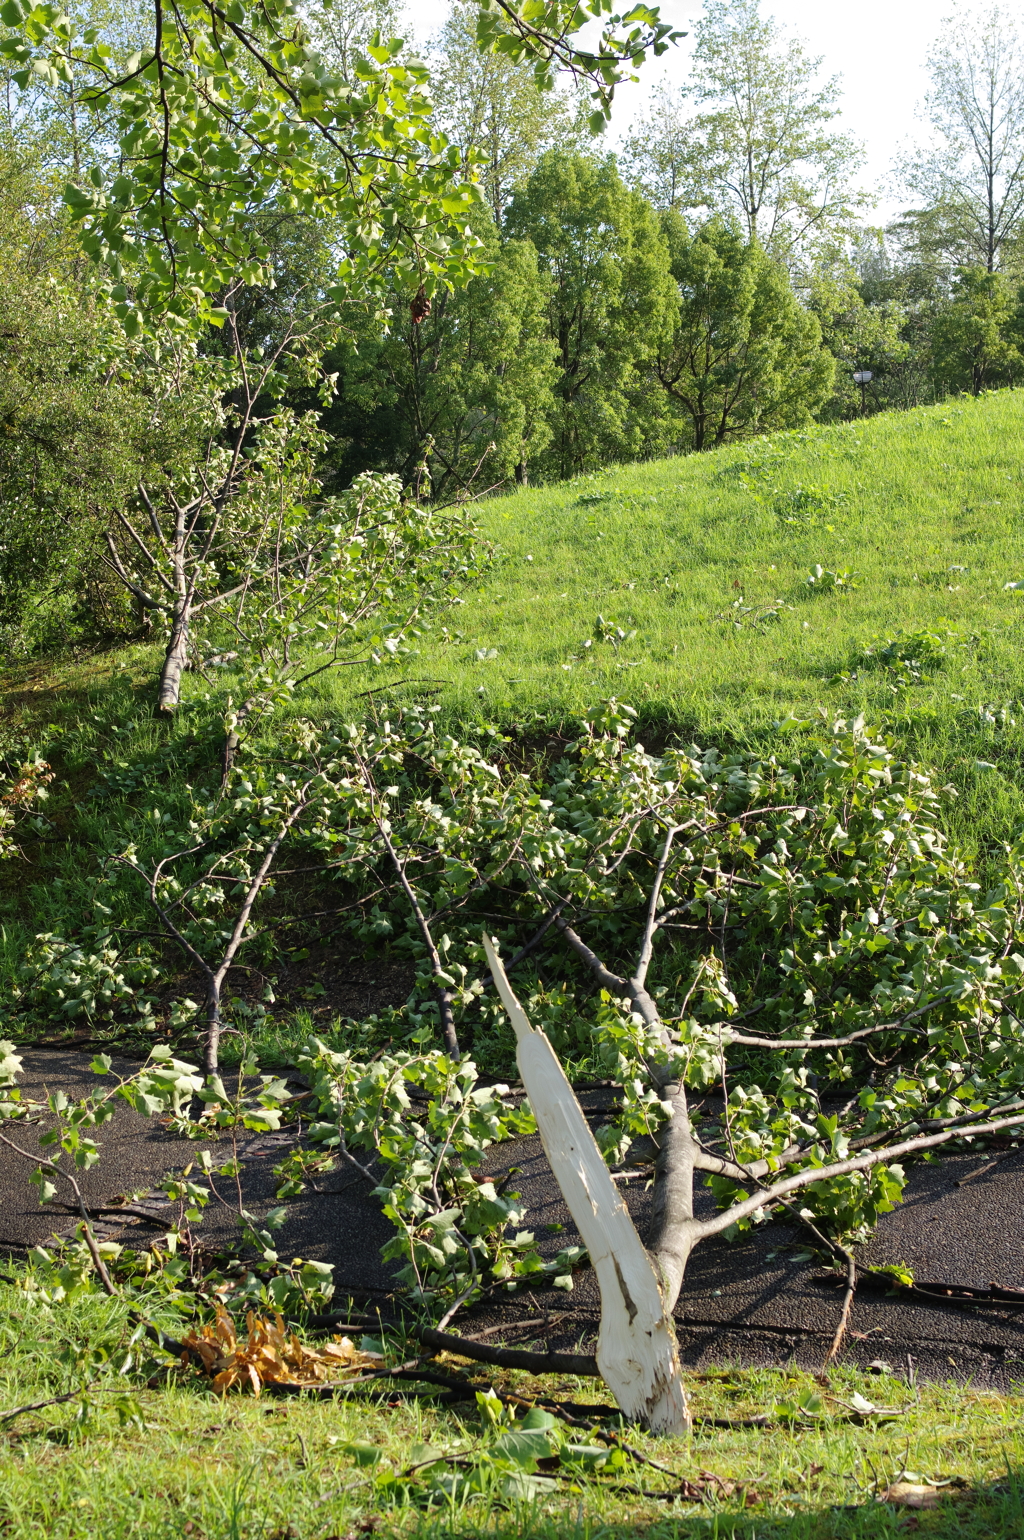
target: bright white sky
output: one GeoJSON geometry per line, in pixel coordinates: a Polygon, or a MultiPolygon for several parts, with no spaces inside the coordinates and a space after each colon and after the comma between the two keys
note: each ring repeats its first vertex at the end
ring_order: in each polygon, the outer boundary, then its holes
{"type": "MultiPolygon", "coordinates": [[[[868,159],[861,179],[866,187],[879,187],[901,142],[922,132],[914,113],[928,85],[923,62],[942,19],[954,6],[941,0],[762,0],[762,11],[805,41],[811,54],[823,56],[822,77],[840,74],[844,91],[842,128],[864,143],[868,159]]],[[[639,85],[625,89],[617,98],[611,136],[613,142],[641,107],[652,83],[662,76],[681,83],[688,72],[689,40],[684,40],[666,59],[644,65],[639,85]]],[[[420,46],[440,26],[448,12],[447,0],[407,0],[420,46]]],[[[691,21],[701,13],[694,0],[660,0],[663,17],[684,30],[692,30],[691,21]]],[[[875,218],[880,222],[898,207],[883,193],[875,218]]]]}

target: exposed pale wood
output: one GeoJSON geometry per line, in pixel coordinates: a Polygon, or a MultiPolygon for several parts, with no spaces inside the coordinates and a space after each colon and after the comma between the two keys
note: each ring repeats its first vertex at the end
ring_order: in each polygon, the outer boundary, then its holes
{"type": "Polygon", "coordinates": [[[690,1423],[671,1317],[667,1314],[655,1270],[618,1192],[558,1058],[544,1033],[532,1028],[510,986],[489,937],[483,939],[493,978],[516,1034],[518,1064],[547,1157],[597,1274],[603,1306],[596,1357],[601,1373],[623,1411],[657,1432],[688,1431],[690,1423]]]}

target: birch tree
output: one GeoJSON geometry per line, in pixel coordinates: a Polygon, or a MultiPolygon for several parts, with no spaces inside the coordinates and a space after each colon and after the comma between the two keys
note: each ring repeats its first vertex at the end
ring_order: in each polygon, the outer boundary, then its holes
{"type": "Polygon", "coordinates": [[[981,266],[991,273],[1002,267],[1024,231],[1024,43],[1016,14],[996,4],[979,13],[960,12],[948,17],[927,61],[932,86],[924,101],[923,115],[933,135],[930,143],[906,159],[899,171],[906,190],[917,199],[925,221],[919,225],[922,245],[940,253],[950,265],[981,266]]]}
{"type": "Polygon", "coordinates": [[[689,80],[675,92],[662,86],[650,112],[626,138],[624,162],[628,177],[662,208],[714,212],[738,220],[750,240],[757,239],[774,256],[784,258],[823,232],[847,225],[863,199],[851,182],[862,155],[855,142],[835,130],[840,86],[837,77],[819,83],[820,60],[808,55],[799,39],[788,38],[773,19],[761,16],[759,0],[711,0],[694,29],[695,43],[689,80]]]}

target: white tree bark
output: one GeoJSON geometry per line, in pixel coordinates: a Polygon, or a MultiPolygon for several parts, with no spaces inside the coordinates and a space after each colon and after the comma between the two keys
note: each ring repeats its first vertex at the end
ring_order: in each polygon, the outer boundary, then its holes
{"type": "Polygon", "coordinates": [[[517,1037],[517,1061],[548,1160],[597,1273],[601,1297],[601,1324],[596,1356],[601,1373],[624,1413],[659,1433],[682,1432],[691,1427],[671,1316],[650,1258],[637,1233],[559,1061],[545,1034],[532,1028],[512,990],[488,936],[483,941],[494,980],[517,1037]]]}

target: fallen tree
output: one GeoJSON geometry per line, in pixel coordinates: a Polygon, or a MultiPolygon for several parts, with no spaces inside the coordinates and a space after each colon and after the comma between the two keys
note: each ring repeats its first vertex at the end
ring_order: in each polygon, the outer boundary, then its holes
{"type": "Polygon", "coordinates": [[[986,891],[940,831],[941,791],[860,723],[793,727],[766,756],[673,748],[655,756],[630,740],[630,713],[606,701],[576,743],[546,761],[515,763],[497,732],[472,745],[440,734],[424,709],[335,731],[300,722],[264,763],[251,741],[192,845],[161,824],[146,848],[107,867],[119,911],[139,873],[198,957],[223,957],[225,936],[269,945],[282,923],[300,935],[328,912],[353,941],[413,959],[419,976],[407,1004],[362,1025],[374,1055],[312,1041],[299,1063],[309,1082],[310,1141],[279,1168],[285,1197],[334,1162],[374,1187],[396,1231],[386,1251],[425,1329],[444,1335],[457,1312],[497,1293],[545,1283],[568,1290],[581,1248],[542,1257],[517,1194],[479,1174],[489,1146],[539,1128],[602,1285],[604,1316],[596,1360],[625,1410],[657,1427],[683,1427],[688,1419],[671,1321],[694,1246],[783,1212],[812,1225],[824,1248],[848,1258],[904,1189],[903,1160],[1024,1128],[1022,1028],[1024,893],[1019,845],[988,853],[992,883],[986,891]],[[251,885],[280,831],[297,858],[289,869],[343,885],[336,904],[275,915],[251,885]],[[656,1157],[652,1227],[640,1243],[605,1168],[656,1157]],[[558,1064],[571,1055],[579,1070],[618,1084],[615,1113],[592,1136],[558,1064]],[[511,1016],[529,1107],[496,1079],[512,1067],[511,1016]],[[711,1186],[716,1212],[697,1204],[699,1181],[711,1186]]]}
{"type": "MultiPolygon", "coordinates": [[[[939,797],[926,776],[853,723],[789,763],[674,752],[655,758],[625,743],[627,716],[613,712],[540,787],[488,770],[488,848],[473,844],[472,755],[460,755],[458,797],[420,825],[444,831],[431,853],[422,837],[411,855],[431,896],[421,905],[451,929],[457,908],[465,956],[472,908],[503,909],[516,963],[532,965],[540,942],[547,988],[532,994],[553,1034],[570,1043],[569,1026],[590,1005],[595,1059],[624,1089],[621,1117],[592,1136],[544,1034],[533,1030],[486,938],[488,960],[518,1039],[520,1071],[553,1169],[597,1268],[603,1302],[598,1364],[624,1409],[655,1427],[680,1428],[688,1419],[670,1323],[692,1249],[702,1241],[764,1219],[781,1204],[821,1230],[845,1256],[903,1191],[902,1160],[1024,1126],[1024,1073],[1019,1016],[1024,958],[1013,948],[1024,918],[1019,847],[1004,850],[1002,880],[985,896],[938,830],[939,797]],[[623,1159],[639,1137],[657,1154],[652,1230],[642,1248],[601,1159],[623,1159]],[[715,1189],[720,1211],[702,1218],[695,1211],[695,1185],[701,1177],[715,1189]],[[687,1090],[717,1093],[711,1116],[692,1117],[687,1090]],[[654,980],[660,942],[675,980],[675,993],[654,980]],[[567,961],[584,969],[573,986],[567,961]],[[742,1030],[755,1015],[763,1030],[742,1030]],[[522,933],[531,907],[533,935],[522,933]]],[[[458,1233],[458,1185],[439,1181],[438,1142],[417,1117],[407,1155],[422,1154],[438,1201],[420,1210],[406,1201],[406,1244],[419,1292],[478,1297],[487,1276],[436,1247],[438,1215],[458,1233]]],[[[479,984],[462,992],[470,1010],[489,1011],[479,984]]],[[[348,1137],[380,1146],[380,1137],[348,1119],[348,1137]]],[[[450,1171],[467,1166],[449,1130],[450,1171]]]]}

